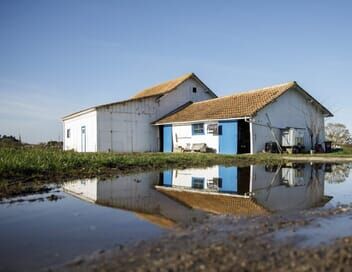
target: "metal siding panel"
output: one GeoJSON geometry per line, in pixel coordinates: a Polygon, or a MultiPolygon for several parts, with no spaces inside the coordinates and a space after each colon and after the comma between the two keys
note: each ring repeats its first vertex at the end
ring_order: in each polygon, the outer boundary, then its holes
{"type": "Polygon", "coordinates": [[[164,125],[163,128],[163,152],[172,152],[172,126],[170,125],[164,125]]]}
{"type": "Polygon", "coordinates": [[[237,192],[238,187],[237,184],[237,167],[228,167],[220,166],[219,169],[219,176],[221,179],[221,185],[219,189],[220,192],[226,192],[230,193],[237,192]]]}
{"type": "Polygon", "coordinates": [[[219,145],[219,153],[222,154],[237,154],[238,134],[238,126],[237,121],[220,121],[219,124],[220,128],[219,145]]]}

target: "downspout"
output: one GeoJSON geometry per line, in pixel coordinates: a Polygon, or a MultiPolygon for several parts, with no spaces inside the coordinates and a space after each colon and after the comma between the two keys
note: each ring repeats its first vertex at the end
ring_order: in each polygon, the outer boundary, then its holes
{"type": "Polygon", "coordinates": [[[254,174],[254,165],[251,165],[250,168],[250,182],[249,191],[249,195],[251,196],[255,195],[253,194],[253,190],[254,174]]]}
{"type": "Polygon", "coordinates": [[[112,131],[113,127],[113,122],[112,124],[113,120],[112,115],[112,110],[110,110],[110,129],[111,127],[110,132],[110,152],[113,152],[113,129],[112,131]]]}

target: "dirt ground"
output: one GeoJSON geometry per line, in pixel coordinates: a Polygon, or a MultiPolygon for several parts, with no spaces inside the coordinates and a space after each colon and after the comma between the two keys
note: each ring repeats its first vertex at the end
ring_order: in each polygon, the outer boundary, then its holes
{"type": "Polygon", "coordinates": [[[163,237],[157,240],[139,243],[129,248],[120,247],[109,251],[101,251],[92,255],[78,258],[66,265],[54,270],[65,271],[331,271],[350,271],[352,264],[352,229],[350,236],[329,240],[329,235],[324,236],[324,244],[301,246],[300,242],[306,238],[301,237],[277,239],[277,234],[283,231],[294,233],[315,224],[316,228],[324,227],[316,222],[323,218],[331,219],[340,218],[346,219],[347,225],[352,223],[352,209],[348,207],[341,207],[333,210],[316,210],[287,215],[268,215],[252,217],[242,217],[218,215],[212,215],[198,222],[194,222],[188,226],[183,226],[163,237]]]}

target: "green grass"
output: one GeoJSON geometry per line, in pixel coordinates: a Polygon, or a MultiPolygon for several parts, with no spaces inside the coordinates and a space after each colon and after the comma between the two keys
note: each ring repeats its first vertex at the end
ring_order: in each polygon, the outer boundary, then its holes
{"type": "Polygon", "coordinates": [[[128,154],[114,153],[80,153],[69,151],[63,151],[55,149],[33,148],[24,147],[20,148],[0,148],[0,179],[16,179],[34,177],[48,178],[53,177],[88,176],[109,172],[125,172],[152,169],[156,169],[194,167],[203,167],[218,164],[247,164],[257,162],[270,162],[280,160],[279,155],[262,154],[254,156],[246,155],[231,156],[227,155],[192,153],[132,153],[128,154]]]}
{"type": "MultiPolygon", "coordinates": [[[[247,165],[253,163],[277,163],[283,161],[282,156],[277,154],[235,155],[237,156],[211,154],[191,153],[83,153],[79,153],[71,151],[63,151],[55,148],[25,147],[0,147],[0,180],[53,179],[83,177],[148,170],[157,169],[195,167],[204,167],[218,164],[233,165],[247,165]]],[[[316,154],[313,156],[336,157],[352,157],[352,146],[345,146],[343,150],[327,154],[316,154]]]]}
{"type": "Polygon", "coordinates": [[[310,157],[310,156],[314,157],[318,157],[337,158],[352,158],[352,146],[350,145],[346,145],[342,147],[342,149],[334,151],[330,153],[316,153],[312,155],[309,153],[291,154],[283,154],[286,156],[297,156],[302,157],[300,156],[310,157]]]}

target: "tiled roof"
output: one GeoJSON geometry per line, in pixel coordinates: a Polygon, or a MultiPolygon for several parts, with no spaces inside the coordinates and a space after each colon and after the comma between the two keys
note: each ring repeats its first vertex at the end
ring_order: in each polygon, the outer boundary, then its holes
{"type": "Polygon", "coordinates": [[[187,190],[187,189],[181,190],[171,187],[167,187],[157,186],[156,189],[157,190],[187,206],[192,208],[197,209],[216,214],[246,215],[264,215],[269,214],[269,211],[259,204],[252,198],[242,197],[233,195],[233,196],[218,194],[210,194],[187,190]]]}
{"type": "MultiPolygon", "coordinates": [[[[296,82],[289,82],[282,84],[273,86],[235,94],[214,99],[193,103],[176,112],[167,115],[155,122],[157,124],[162,124],[178,122],[196,121],[205,120],[217,120],[233,118],[250,117],[280,96],[293,87],[299,88],[308,96],[313,99],[310,95],[300,88],[296,82]]],[[[329,114],[330,112],[322,106],[329,114]]]]}
{"type": "Polygon", "coordinates": [[[137,93],[137,94],[132,97],[133,99],[140,98],[148,97],[157,95],[161,95],[169,92],[173,90],[179,86],[182,83],[188,79],[194,76],[194,74],[193,73],[189,73],[177,78],[157,85],[143,90],[137,93]]]}

